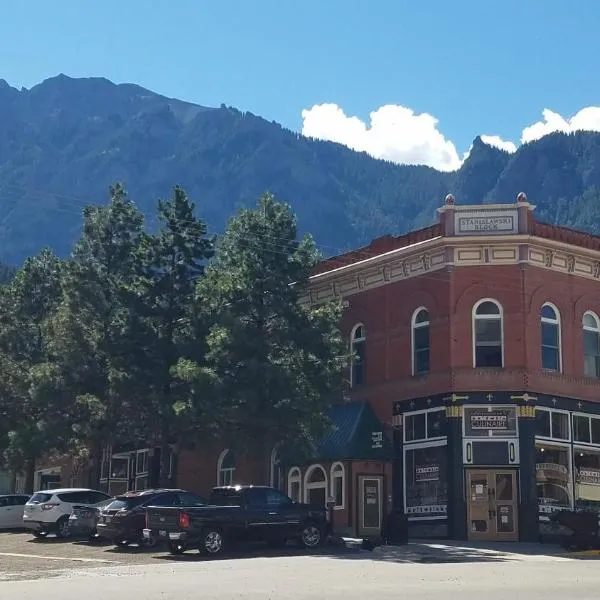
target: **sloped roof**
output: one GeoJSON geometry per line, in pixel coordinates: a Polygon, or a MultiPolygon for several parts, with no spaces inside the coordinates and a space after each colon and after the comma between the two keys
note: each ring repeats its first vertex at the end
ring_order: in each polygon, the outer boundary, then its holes
{"type": "Polygon", "coordinates": [[[315,449],[311,456],[302,462],[349,460],[356,459],[382,461],[392,458],[392,445],[384,432],[383,426],[367,401],[358,402],[346,403],[333,406],[327,414],[332,424],[328,433],[319,441],[315,445],[315,449]]]}

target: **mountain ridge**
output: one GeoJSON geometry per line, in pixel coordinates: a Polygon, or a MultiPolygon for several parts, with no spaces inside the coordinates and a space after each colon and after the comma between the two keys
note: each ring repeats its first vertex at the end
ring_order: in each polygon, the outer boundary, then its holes
{"type": "Polygon", "coordinates": [[[121,180],[152,226],[156,199],[167,196],[175,183],[183,186],[196,203],[198,212],[214,233],[223,230],[228,219],[239,207],[253,205],[260,194],[268,190],[293,206],[302,232],[311,232],[326,255],[368,244],[371,239],[387,234],[397,235],[432,223],[446,193],[452,192],[460,204],[512,202],[522,190],[537,207],[539,219],[600,233],[599,205],[600,171],[600,133],[553,134],[522,146],[512,155],[475,138],[468,156],[459,171],[447,173],[425,166],[399,165],[358,153],[336,143],[310,139],[256,115],[223,105],[217,109],[163,96],[134,84],[115,84],[104,78],[73,78],[61,74],[28,89],[18,90],[0,79],[0,261],[15,265],[45,245],[66,256],[79,234],[83,204],[105,202],[109,185],[121,180]]]}

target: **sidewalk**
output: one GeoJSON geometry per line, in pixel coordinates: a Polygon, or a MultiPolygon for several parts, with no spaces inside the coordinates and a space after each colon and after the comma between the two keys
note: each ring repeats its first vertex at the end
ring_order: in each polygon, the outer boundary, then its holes
{"type": "MultiPolygon", "coordinates": [[[[427,540],[412,540],[408,544],[399,546],[377,546],[372,552],[373,559],[392,562],[445,563],[486,562],[555,561],[571,560],[578,557],[578,553],[567,554],[559,545],[510,542],[482,543],[464,541],[458,542],[446,540],[441,541],[427,540]]],[[[347,538],[343,539],[347,547],[361,548],[362,540],[347,538]]]]}

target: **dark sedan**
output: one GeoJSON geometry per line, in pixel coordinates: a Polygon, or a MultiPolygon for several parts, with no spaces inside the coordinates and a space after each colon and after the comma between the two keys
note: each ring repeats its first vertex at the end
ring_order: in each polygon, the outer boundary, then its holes
{"type": "Polygon", "coordinates": [[[97,525],[98,535],[102,538],[111,540],[117,547],[125,547],[133,544],[154,546],[157,541],[154,537],[144,538],[143,531],[146,525],[146,508],[151,505],[165,507],[192,506],[202,506],[208,504],[204,498],[190,492],[178,489],[153,489],[127,493],[117,497],[101,511],[97,525]]]}

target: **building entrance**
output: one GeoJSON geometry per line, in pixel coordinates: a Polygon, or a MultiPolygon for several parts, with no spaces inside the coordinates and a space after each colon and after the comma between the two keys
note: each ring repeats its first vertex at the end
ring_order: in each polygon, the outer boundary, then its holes
{"type": "Polygon", "coordinates": [[[468,528],[468,540],[518,541],[518,507],[517,474],[516,470],[508,469],[467,469],[466,485],[468,528]]]}

